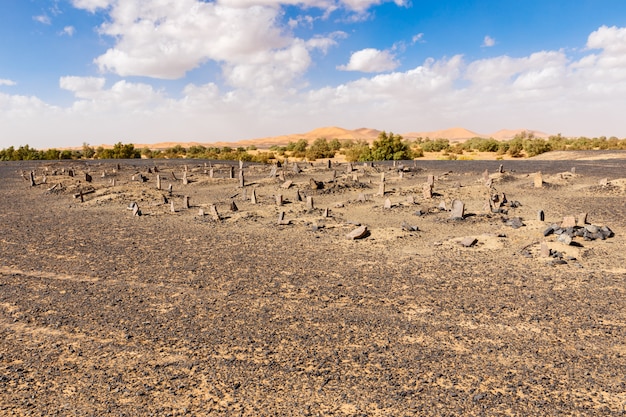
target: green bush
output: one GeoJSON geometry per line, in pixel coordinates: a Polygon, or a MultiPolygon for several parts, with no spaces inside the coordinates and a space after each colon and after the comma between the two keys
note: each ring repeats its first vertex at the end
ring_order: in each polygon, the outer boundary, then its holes
{"type": "Polygon", "coordinates": [[[382,131],[373,143],[371,153],[373,160],[381,161],[386,160],[403,160],[412,159],[412,155],[410,145],[409,143],[403,140],[402,136],[398,135],[394,135],[391,131],[388,135],[385,131],[382,131]]]}

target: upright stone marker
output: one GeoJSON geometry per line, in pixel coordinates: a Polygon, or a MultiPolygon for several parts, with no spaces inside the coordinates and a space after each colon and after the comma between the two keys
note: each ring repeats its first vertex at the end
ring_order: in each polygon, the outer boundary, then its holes
{"type": "Polygon", "coordinates": [[[392,204],[389,198],[387,198],[384,203],[384,204],[383,208],[386,209],[390,209],[392,208],[392,204]]]}
{"type": "Polygon", "coordinates": [[[540,171],[536,173],[534,179],[534,187],[537,188],[542,188],[543,186],[543,180],[541,171],[540,171]]]}
{"type": "Polygon", "coordinates": [[[428,184],[431,188],[431,189],[433,188],[435,183],[435,179],[434,175],[428,175],[427,178],[426,184],[428,184]]]}
{"type": "Polygon", "coordinates": [[[563,220],[561,226],[563,229],[572,228],[576,226],[576,217],[574,216],[565,216],[563,220]]]}
{"type": "Polygon", "coordinates": [[[159,174],[157,174],[156,177],[156,186],[157,190],[161,190],[161,179],[159,174]]]}
{"type": "Polygon", "coordinates": [[[451,206],[452,204],[451,213],[451,218],[454,219],[459,220],[464,218],[464,212],[465,206],[463,202],[459,200],[456,199],[452,201],[451,206]]]}
{"type": "Polygon", "coordinates": [[[379,186],[378,196],[384,196],[385,194],[385,183],[383,182],[381,182],[379,186]]]}
{"type": "Polygon", "coordinates": [[[221,219],[221,218],[217,210],[216,205],[212,204],[209,207],[209,214],[211,215],[212,219],[216,221],[220,221],[221,219]]]}
{"type": "Polygon", "coordinates": [[[189,209],[190,208],[189,201],[189,196],[185,195],[183,198],[183,206],[185,209],[189,209]]]}
{"type": "Polygon", "coordinates": [[[257,204],[257,200],[256,191],[255,189],[252,189],[251,198],[250,197],[251,204],[257,204]]]}
{"type": "Polygon", "coordinates": [[[424,185],[423,183],[423,190],[422,188],[423,194],[423,198],[429,200],[427,199],[432,199],[432,187],[429,183],[425,183],[424,185]]]}
{"type": "Polygon", "coordinates": [[[314,209],[314,205],[312,196],[307,196],[306,201],[306,206],[307,210],[312,210],[314,209]]]}
{"type": "Polygon", "coordinates": [[[37,186],[36,185],[34,171],[31,171],[30,174],[30,183],[31,187],[37,186]]]}
{"type": "Polygon", "coordinates": [[[233,212],[237,212],[238,210],[238,208],[235,202],[236,201],[231,201],[230,206],[230,211],[233,212]]]}
{"type": "Polygon", "coordinates": [[[279,194],[275,196],[276,204],[278,206],[282,206],[283,204],[283,196],[280,194],[279,194]]]}

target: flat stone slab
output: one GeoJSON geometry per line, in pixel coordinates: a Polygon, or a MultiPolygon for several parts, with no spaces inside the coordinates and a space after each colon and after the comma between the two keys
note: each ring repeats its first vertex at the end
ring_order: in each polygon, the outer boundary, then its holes
{"type": "Polygon", "coordinates": [[[365,238],[368,234],[368,230],[366,226],[361,226],[348,233],[346,236],[348,239],[353,240],[365,238]]]}
{"type": "Polygon", "coordinates": [[[475,237],[464,237],[459,243],[461,246],[466,247],[471,247],[475,245],[478,241],[475,237]]]}

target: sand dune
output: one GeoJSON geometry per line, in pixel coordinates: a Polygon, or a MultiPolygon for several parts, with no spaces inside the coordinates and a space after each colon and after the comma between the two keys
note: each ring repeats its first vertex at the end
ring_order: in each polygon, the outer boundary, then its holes
{"type": "MultiPolygon", "coordinates": [[[[360,128],[352,130],[334,126],[317,128],[305,133],[298,133],[229,142],[223,141],[200,143],[202,142],[162,142],[151,144],[135,144],[136,148],[165,149],[179,145],[186,148],[193,146],[242,147],[254,146],[260,149],[266,149],[274,145],[284,146],[291,142],[303,139],[311,142],[318,138],[346,140],[365,140],[371,143],[377,138],[381,131],[373,128],[360,128]]],[[[475,137],[492,138],[499,140],[507,140],[522,132],[534,133],[535,137],[544,138],[550,135],[539,131],[524,129],[509,130],[503,129],[491,134],[483,134],[459,127],[452,128],[434,131],[415,131],[407,133],[400,133],[404,138],[412,140],[418,137],[435,139],[444,138],[456,142],[461,142],[475,137]]]]}

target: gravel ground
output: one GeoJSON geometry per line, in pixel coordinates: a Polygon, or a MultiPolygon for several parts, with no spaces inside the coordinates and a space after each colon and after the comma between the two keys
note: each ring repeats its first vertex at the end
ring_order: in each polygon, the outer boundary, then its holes
{"type": "Polygon", "coordinates": [[[336,176],[321,163],[300,165],[301,174],[287,168],[284,176],[294,184],[284,190],[282,180],[268,177],[269,167],[246,166],[246,199],[226,165],[216,165],[214,179],[205,172],[204,161],[139,161],[101,162],[0,163],[0,415],[150,416],[211,415],[274,416],[489,416],[626,415],[626,199],[625,160],[561,161],[504,161],[505,173],[497,174],[498,161],[424,161],[407,164],[403,179],[390,164],[358,169],[347,175],[345,165],[335,166],[336,176]],[[584,211],[590,224],[610,227],[615,236],[591,241],[576,237],[570,246],[542,233],[547,226],[584,211]],[[455,220],[438,208],[442,200],[449,209],[452,198],[465,202],[465,219],[455,220]],[[504,193],[508,202],[498,214],[485,209],[485,200],[504,193]],[[370,236],[356,241],[345,239],[356,223],[367,225],[370,236]],[[435,175],[434,199],[423,199],[422,186],[429,174],[435,175]],[[35,169],[37,186],[32,187],[19,173],[35,169]],[[315,201],[312,210],[296,199],[298,190],[315,201]],[[543,171],[543,188],[534,188],[534,171],[543,171]],[[457,242],[464,237],[475,237],[476,243],[466,248],[457,242]],[[518,216],[526,226],[515,229],[506,222],[518,216]],[[136,201],[143,215],[133,216],[127,205],[136,201]],[[487,188],[481,177],[488,168],[494,186],[487,188]],[[217,222],[207,213],[214,204],[222,218],[217,222]],[[156,190],[155,162],[165,190],[156,190]],[[382,172],[385,176],[385,196],[377,196],[382,172]],[[183,165],[188,165],[189,185],[182,185],[183,165]],[[277,217],[282,210],[290,225],[278,225],[277,217]],[[542,241],[555,256],[540,256],[542,241]],[[324,183],[324,189],[311,189],[311,178],[324,183]],[[286,204],[277,207],[275,195],[282,194],[286,204]],[[189,196],[191,208],[183,208],[183,196],[189,196]],[[539,209],[546,213],[544,222],[537,219],[539,209]],[[259,203],[249,202],[253,188],[259,203]],[[86,183],[85,172],[90,172],[94,181],[86,183]],[[73,197],[81,190],[85,201],[73,197]],[[393,207],[384,209],[387,197],[393,207]],[[239,210],[229,211],[233,201],[239,210]]]}

